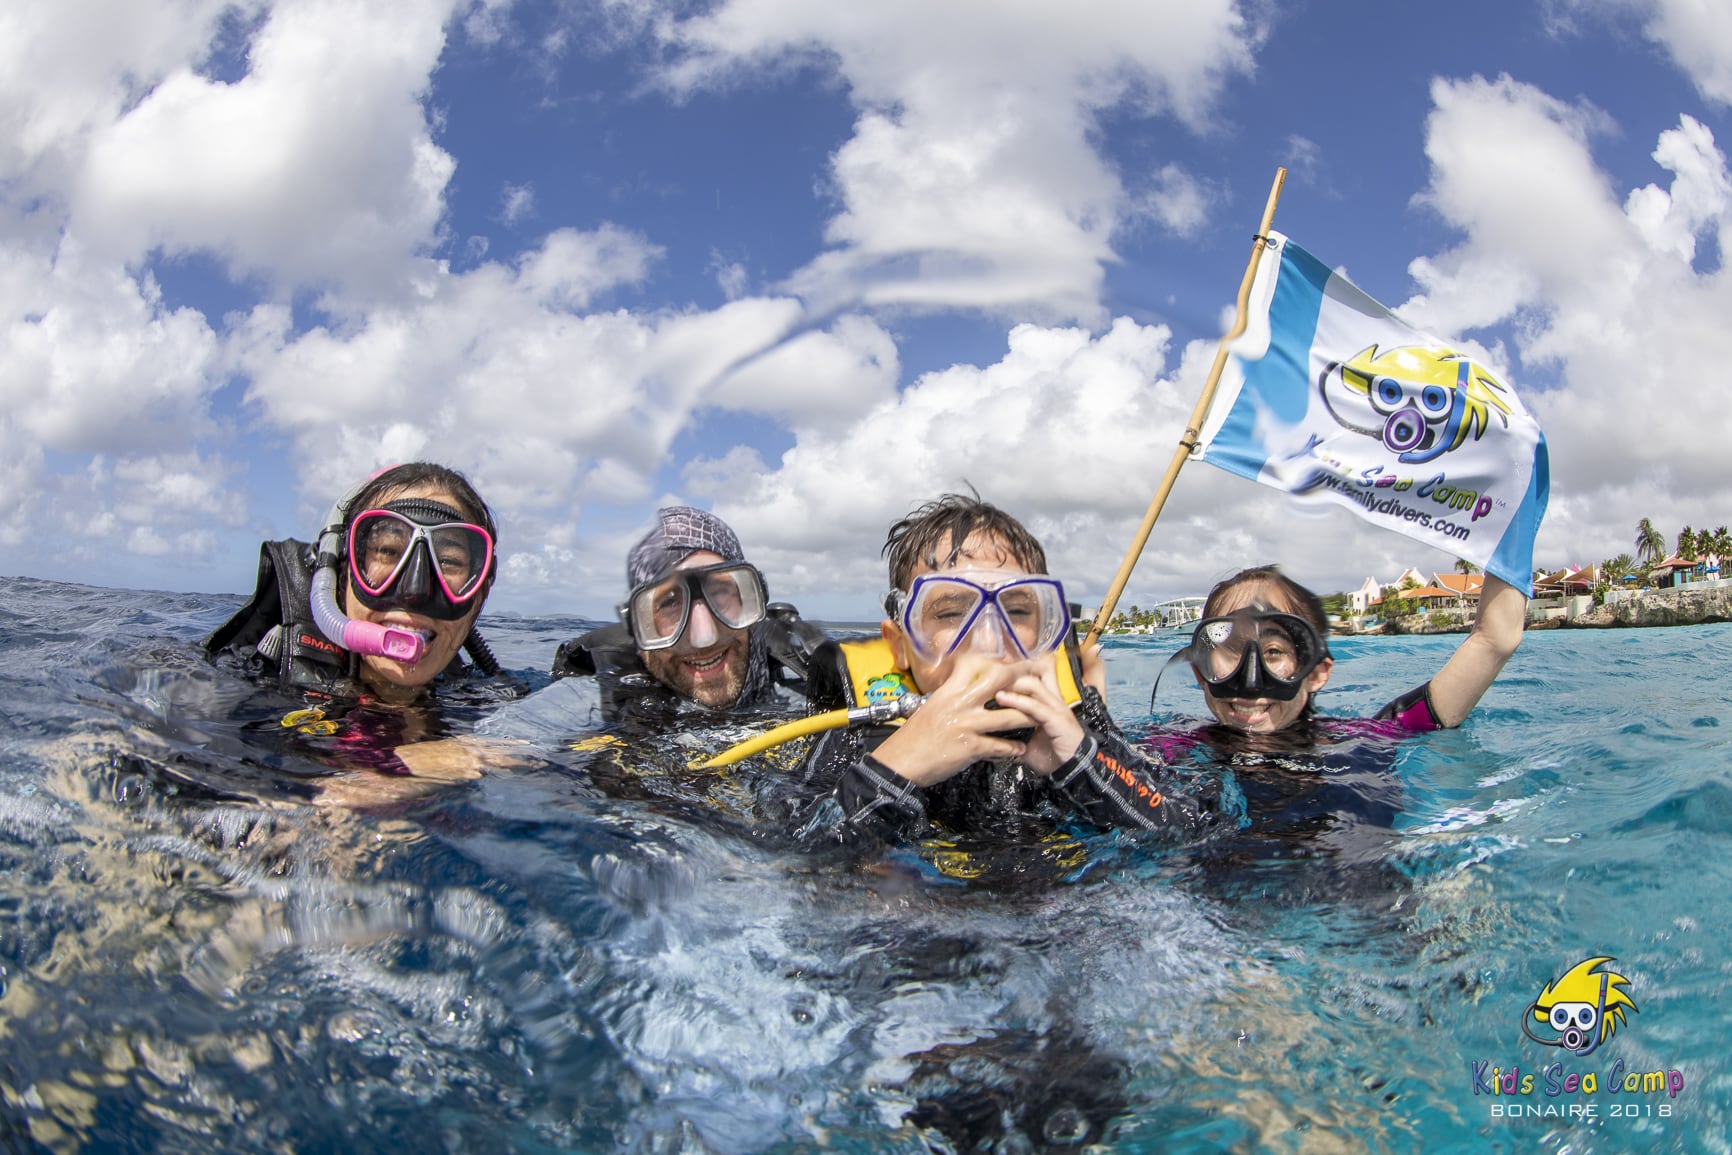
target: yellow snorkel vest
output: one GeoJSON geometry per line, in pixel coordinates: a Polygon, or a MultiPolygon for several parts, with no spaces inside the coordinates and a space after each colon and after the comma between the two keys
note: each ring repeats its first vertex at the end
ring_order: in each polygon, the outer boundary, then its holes
{"type": "MultiPolygon", "coordinates": [[[[838,642],[846,671],[855,707],[869,706],[919,691],[911,672],[897,668],[889,641],[881,637],[838,642]]],[[[1074,707],[1082,701],[1077,667],[1072,645],[1067,643],[1052,654],[1060,695],[1067,705],[1074,707]]]]}
{"type": "MultiPolygon", "coordinates": [[[[794,739],[860,722],[898,725],[923,699],[911,673],[898,667],[888,641],[881,637],[835,642],[838,658],[831,670],[841,675],[833,686],[814,676],[821,661],[816,653],[807,678],[816,698],[821,694],[833,701],[844,697],[852,703],[785,724],[739,744],[705,761],[694,763],[694,768],[708,769],[726,766],[794,739]]],[[[1073,708],[1081,702],[1080,667],[1072,638],[1052,655],[1061,698],[1073,708]]]]}

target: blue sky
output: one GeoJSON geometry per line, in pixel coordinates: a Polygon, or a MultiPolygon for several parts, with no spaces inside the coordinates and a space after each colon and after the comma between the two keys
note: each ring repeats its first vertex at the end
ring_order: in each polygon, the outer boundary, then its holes
{"type": "MultiPolygon", "coordinates": [[[[1467,341],[1517,385],[1551,442],[1554,496],[1535,560],[1587,563],[1629,548],[1641,516],[1668,533],[1732,522],[1727,417],[1710,394],[1732,360],[1732,288],[1720,265],[1732,203],[1723,150],[1732,91],[1732,12],[1690,0],[1560,0],[1550,3],[923,2],[570,0],[19,0],[0,19],[0,572],[138,588],[245,590],[261,537],[311,536],[331,499],[379,464],[425,456],[465,470],[501,515],[503,564],[493,609],[602,616],[623,592],[623,555],[659,503],[712,507],[733,523],[778,595],[822,616],[867,617],[884,583],[878,551],[886,525],[925,499],[967,484],[1030,521],[1077,601],[1096,602],[1115,571],[1202,384],[1276,166],[1290,170],[1276,225],[1424,328],[1467,341]]],[[[1195,464],[1184,471],[1124,599],[1127,603],[1195,593],[1242,565],[1273,561],[1325,592],[1451,557],[1195,464]]]]}

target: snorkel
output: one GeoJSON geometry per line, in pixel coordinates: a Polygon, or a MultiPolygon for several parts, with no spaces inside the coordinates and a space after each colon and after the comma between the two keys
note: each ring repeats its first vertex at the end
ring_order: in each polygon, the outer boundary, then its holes
{"type": "Polygon", "coordinates": [[[427,637],[420,631],[351,619],[337,606],[336,595],[338,570],[342,560],[345,523],[349,507],[367,483],[363,482],[333,505],[318,539],[314,574],[311,584],[309,600],[316,625],[325,636],[350,651],[359,655],[386,657],[412,666],[425,654],[427,637]]]}

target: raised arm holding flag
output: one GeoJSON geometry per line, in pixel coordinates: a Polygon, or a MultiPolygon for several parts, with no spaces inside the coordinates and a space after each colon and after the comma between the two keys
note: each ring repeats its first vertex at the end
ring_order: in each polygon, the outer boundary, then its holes
{"type": "MultiPolygon", "coordinates": [[[[1545,438],[1510,386],[1455,345],[1414,329],[1270,226],[1286,172],[1279,170],[1238,299],[1238,312],[1157,493],[1084,644],[1092,643],[1110,617],[1180,468],[1192,456],[1299,497],[1340,503],[1373,523],[1471,561],[1487,571],[1474,630],[1433,681],[1391,703],[1381,715],[1415,730],[1457,725],[1467,716],[1519,643],[1531,582],[1533,542],[1546,507],[1549,479],[1545,438]]],[[[1214,716],[1229,729],[1264,734],[1309,718],[1311,698],[1329,678],[1327,625],[1316,597],[1269,566],[1242,573],[1216,587],[1186,651],[1214,716]]]]}

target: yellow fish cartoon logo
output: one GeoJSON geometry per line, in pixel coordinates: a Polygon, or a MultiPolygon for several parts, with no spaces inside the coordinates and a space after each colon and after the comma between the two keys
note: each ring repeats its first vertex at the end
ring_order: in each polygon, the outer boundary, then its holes
{"type": "Polygon", "coordinates": [[[1639,1014],[1639,1007],[1620,989],[1630,981],[1614,971],[1595,969],[1616,960],[1608,956],[1597,956],[1583,961],[1546,986],[1538,998],[1523,1014],[1523,1029],[1529,1038],[1546,1046],[1560,1046],[1579,1056],[1590,1055],[1609,1039],[1624,1020],[1626,1011],[1639,1014]],[[1555,1038],[1546,1038],[1535,1032],[1534,1024],[1542,1024],[1557,1033],[1555,1038]]]}
{"type": "Polygon", "coordinates": [[[1482,436],[1495,420],[1508,427],[1509,389],[1470,358],[1446,347],[1402,346],[1381,350],[1374,343],[1347,361],[1330,363],[1319,378],[1320,393],[1332,416],[1344,427],[1377,439],[1403,463],[1425,463],[1482,436]]]}

